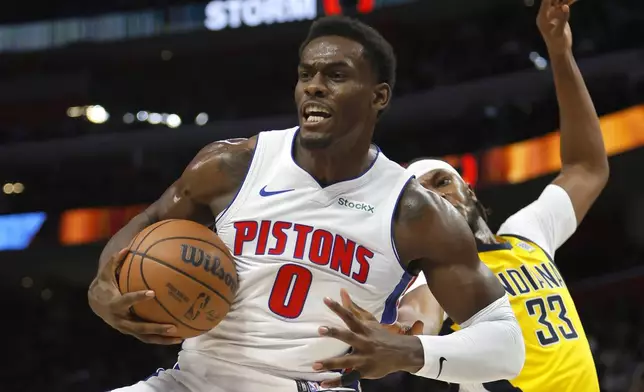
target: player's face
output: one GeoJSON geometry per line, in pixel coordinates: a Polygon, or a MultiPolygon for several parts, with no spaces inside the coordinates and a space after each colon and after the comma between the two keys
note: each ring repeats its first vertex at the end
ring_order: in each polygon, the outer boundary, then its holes
{"type": "Polygon", "coordinates": [[[429,172],[418,178],[421,185],[427,189],[437,193],[451,204],[465,217],[473,231],[476,231],[477,223],[479,215],[476,205],[476,196],[469,186],[459,177],[449,171],[440,169],[436,169],[429,172]]]}
{"type": "Polygon", "coordinates": [[[369,62],[365,59],[363,46],[359,43],[343,37],[335,36],[325,36],[311,41],[303,50],[298,68],[298,80],[294,95],[299,114],[300,130],[300,140],[305,148],[325,148],[351,135],[358,137],[365,129],[370,120],[374,124],[378,111],[387,105],[389,98],[389,85],[376,83],[376,78],[369,62]]]}

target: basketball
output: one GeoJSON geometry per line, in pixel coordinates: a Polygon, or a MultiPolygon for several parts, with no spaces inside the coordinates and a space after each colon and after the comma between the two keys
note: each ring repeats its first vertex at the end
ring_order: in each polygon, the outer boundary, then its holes
{"type": "Polygon", "coordinates": [[[214,327],[225,317],[229,310],[238,286],[238,280],[234,262],[227,248],[217,235],[205,226],[186,220],[165,220],[150,226],[139,233],[131,242],[128,253],[118,275],[118,282],[121,293],[152,290],[156,293],[155,298],[135,305],[131,309],[134,314],[144,320],[152,322],[172,324],[177,327],[177,337],[186,338],[201,335],[214,327]]]}

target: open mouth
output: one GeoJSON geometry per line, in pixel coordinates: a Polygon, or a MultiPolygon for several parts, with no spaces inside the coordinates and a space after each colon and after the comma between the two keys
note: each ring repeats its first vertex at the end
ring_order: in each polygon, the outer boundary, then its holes
{"type": "Polygon", "coordinates": [[[318,124],[332,117],[330,110],[318,104],[307,104],[303,111],[303,116],[305,124],[309,125],[318,124]]]}

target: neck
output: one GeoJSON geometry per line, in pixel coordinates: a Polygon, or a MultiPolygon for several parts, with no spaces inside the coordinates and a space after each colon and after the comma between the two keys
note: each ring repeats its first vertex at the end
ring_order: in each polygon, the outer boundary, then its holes
{"type": "Polygon", "coordinates": [[[480,217],[478,217],[475,226],[474,234],[476,241],[485,244],[497,244],[500,242],[496,238],[494,234],[490,229],[485,221],[480,217]]]}
{"type": "Polygon", "coordinates": [[[352,132],[345,137],[336,141],[329,147],[317,150],[304,148],[300,143],[299,134],[294,144],[293,153],[295,162],[306,171],[320,183],[328,185],[357,177],[364,173],[374,160],[369,153],[371,145],[371,140],[372,132],[360,132],[352,132]],[[351,138],[352,134],[357,134],[357,137],[351,138]]]}

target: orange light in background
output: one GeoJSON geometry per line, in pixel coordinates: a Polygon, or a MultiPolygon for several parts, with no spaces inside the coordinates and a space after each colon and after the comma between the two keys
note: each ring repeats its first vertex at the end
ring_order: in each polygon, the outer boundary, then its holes
{"type": "MultiPolygon", "coordinates": [[[[560,144],[559,130],[541,137],[487,150],[481,154],[481,164],[482,170],[481,177],[481,183],[519,183],[558,171],[561,167],[559,148],[560,144]]],[[[638,106],[604,116],[600,120],[605,145],[609,157],[629,150],[644,146],[644,105],[638,106]]]]}
{"type": "MultiPolygon", "coordinates": [[[[561,168],[559,153],[560,136],[557,131],[541,137],[487,150],[479,154],[452,155],[442,158],[458,169],[465,180],[472,186],[523,182],[555,172],[561,168]]],[[[62,213],[60,221],[60,242],[64,245],[77,245],[107,240],[131,219],[146,208],[139,205],[135,206],[110,208],[94,208],[71,210],[62,213]]],[[[600,119],[605,145],[609,155],[613,155],[644,146],[644,105],[642,105],[604,116],[600,119]]]]}
{"type": "Polygon", "coordinates": [[[146,208],[144,206],[138,205],[134,206],[109,208],[93,208],[69,210],[64,212],[61,216],[60,222],[59,239],[61,244],[66,245],[74,245],[85,244],[105,240],[113,235],[131,219],[146,208]]]}
{"type": "Polygon", "coordinates": [[[79,209],[66,211],[61,215],[60,226],[60,243],[66,245],[71,245],[87,243],[100,236],[102,229],[99,224],[101,211],[98,209],[79,209]]]}

